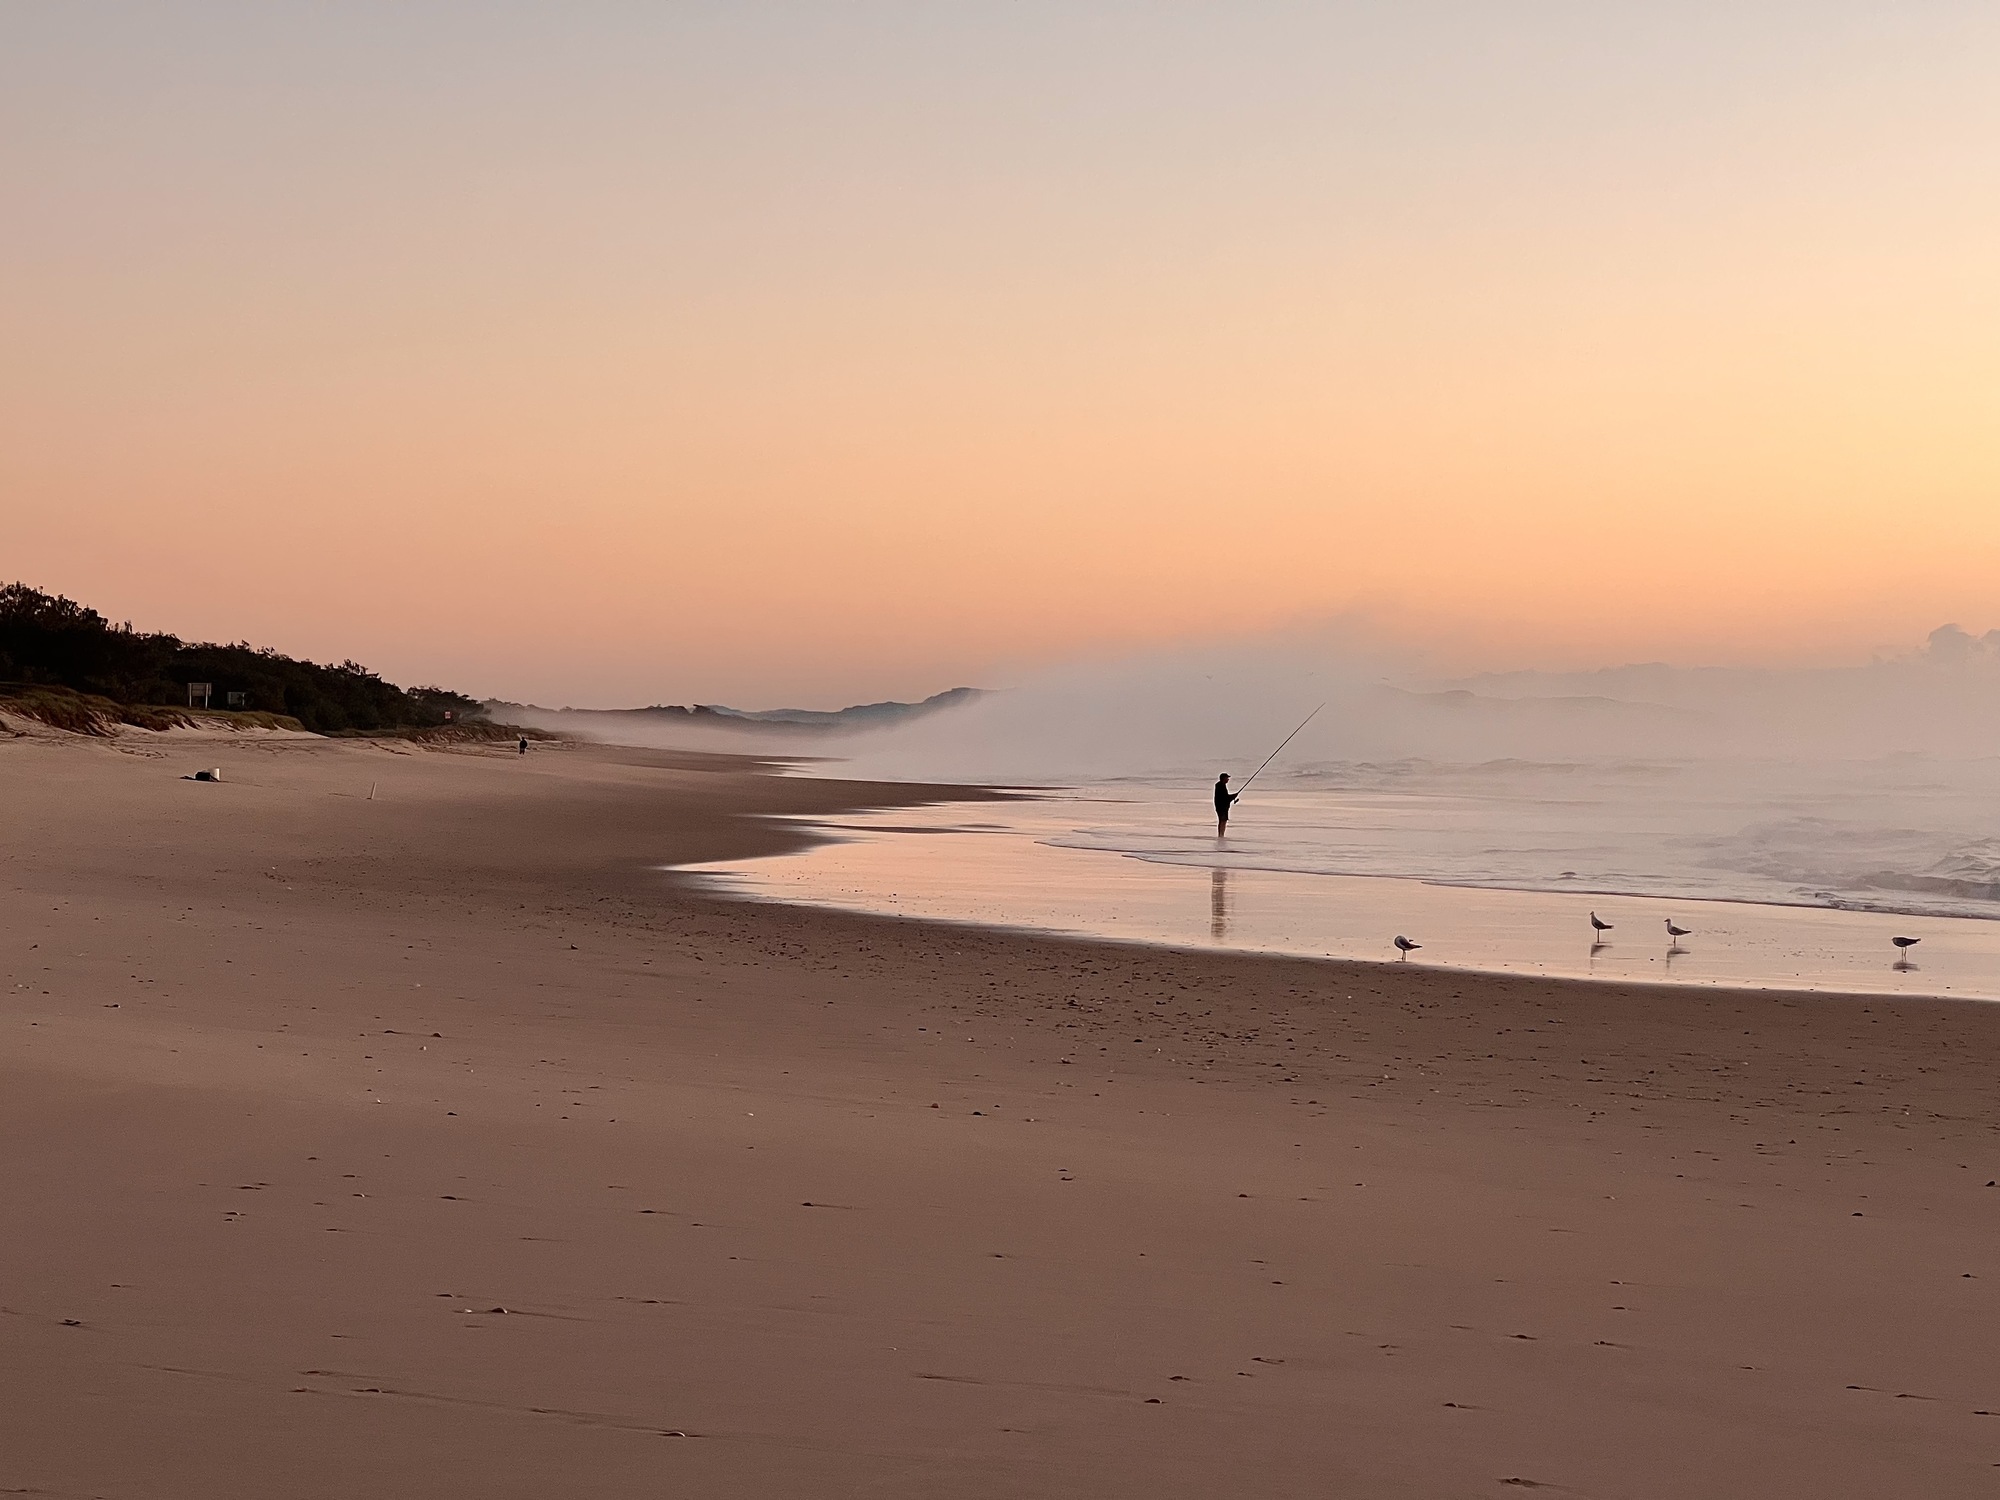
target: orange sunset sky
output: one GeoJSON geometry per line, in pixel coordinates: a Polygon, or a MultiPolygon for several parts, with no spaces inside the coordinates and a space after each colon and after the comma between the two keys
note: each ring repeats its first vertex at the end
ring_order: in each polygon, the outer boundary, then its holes
{"type": "Polygon", "coordinates": [[[1837,661],[1912,647],[1937,623],[2000,627],[2000,10],[1970,3],[778,4],[70,4],[0,6],[0,570],[140,625],[367,662],[394,678],[550,703],[835,704],[1008,679],[1081,654],[1353,618],[1448,669],[1632,661],[1837,661]]]}

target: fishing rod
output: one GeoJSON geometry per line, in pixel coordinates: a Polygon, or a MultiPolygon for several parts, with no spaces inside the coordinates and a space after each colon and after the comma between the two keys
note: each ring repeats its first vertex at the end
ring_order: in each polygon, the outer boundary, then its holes
{"type": "Polygon", "coordinates": [[[1276,757],[1312,720],[1326,705],[1322,702],[1294,729],[1251,775],[1233,795],[1238,797],[1276,757]]]}

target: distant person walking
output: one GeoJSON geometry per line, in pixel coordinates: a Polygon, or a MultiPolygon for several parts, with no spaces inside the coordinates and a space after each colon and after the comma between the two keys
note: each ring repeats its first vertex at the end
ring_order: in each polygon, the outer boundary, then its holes
{"type": "Polygon", "coordinates": [[[1228,773],[1222,773],[1214,787],[1214,802],[1218,823],[1218,839],[1225,837],[1230,814],[1234,801],[1240,797],[1241,793],[1233,793],[1228,789],[1229,777],[1228,773]]]}
{"type": "Polygon", "coordinates": [[[524,734],[519,736],[517,753],[522,756],[525,756],[528,750],[529,739],[524,734]]]}

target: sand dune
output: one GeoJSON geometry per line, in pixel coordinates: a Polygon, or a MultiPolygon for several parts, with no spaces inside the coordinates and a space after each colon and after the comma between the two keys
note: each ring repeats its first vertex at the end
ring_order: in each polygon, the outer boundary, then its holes
{"type": "Polygon", "coordinates": [[[106,1496],[1477,1496],[1989,1496],[2000,1477],[1998,1010],[1956,1003],[1659,991],[1092,945],[702,899],[657,866],[783,847],[788,831],[752,814],[894,804],[922,789],[771,777],[745,761],[606,749],[441,752],[373,742],[85,743],[0,741],[0,1131],[0,1492],[106,1496]],[[221,786],[179,781],[195,764],[224,766],[221,786]]]}

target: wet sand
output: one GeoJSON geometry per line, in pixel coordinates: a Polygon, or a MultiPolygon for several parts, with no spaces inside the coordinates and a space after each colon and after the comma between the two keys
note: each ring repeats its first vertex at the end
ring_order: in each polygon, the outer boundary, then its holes
{"type": "Polygon", "coordinates": [[[923,793],[769,777],[739,763],[633,752],[437,753],[356,744],[110,745],[0,740],[0,1213],[0,1492],[109,1496],[1198,1495],[1986,1496],[2000,1480],[1999,1007],[1965,1002],[1627,987],[1107,945],[708,898],[655,866],[780,848],[789,834],[746,813],[828,814],[923,793]],[[222,786],[178,781],[194,765],[222,765],[222,786]]]}
{"type": "MultiPolygon", "coordinates": [[[[1651,895],[1466,886],[1417,879],[1151,861],[1113,850],[1067,846],[1060,842],[1091,804],[1053,799],[908,808],[804,822],[824,842],[786,854],[696,867],[713,890],[737,896],[941,921],[971,921],[1067,936],[1336,959],[1396,960],[1392,937],[1405,933],[1420,943],[1417,963],[1485,973],[1756,989],[2000,1000],[2000,920],[1651,895]],[[1891,940],[1915,936],[1919,945],[1904,955],[1891,940]],[[1592,914],[1613,925],[1593,942],[1592,914]],[[1669,940],[1665,922],[1691,929],[1685,938],[1669,940]]],[[[1237,851],[1221,845],[1212,857],[1230,859],[1237,851]]]]}

